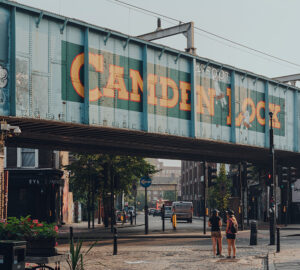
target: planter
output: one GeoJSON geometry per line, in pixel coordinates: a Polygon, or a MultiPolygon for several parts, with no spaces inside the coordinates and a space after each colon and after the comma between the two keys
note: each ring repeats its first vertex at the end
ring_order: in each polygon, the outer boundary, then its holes
{"type": "Polygon", "coordinates": [[[26,255],[29,256],[53,256],[57,254],[57,251],[55,247],[56,243],[56,238],[52,237],[54,238],[36,239],[31,239],[27,241],[26,248],[26,255]]]}

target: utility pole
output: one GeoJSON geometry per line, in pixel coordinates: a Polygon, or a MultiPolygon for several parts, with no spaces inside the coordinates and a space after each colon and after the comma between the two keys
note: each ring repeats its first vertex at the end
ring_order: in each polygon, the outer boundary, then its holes
{"type": "Polygon", "coordinates": [[[275,169],[275,153],[274,144],[273,123],[273,113],[269,111],[270,121],[270,147],[269,151],[270,151],[271,174],[272,178],[270,189],[270,197],[269,199],[270,203],[270,207],[269,211],[270,215],[269,223],[270,237],[270,245],[275,245],[275,238],[276,218],[276,190],[275,169]]]}
{"type": "Polygon", "coordinates": [[[243,164],[239,163],[239,174],[240,190],[240,211],[241,223],[240,221],[241,225],[241,230],[244,230],[244,201],[243,190],[243,186],[242,169],[242,165],[243,164]]]}
{"type": "Polygon", "coordinates": [[[147,193],[147,187],[145,187],[145,234],[148,234],[148,208],[147,193]]]}
{"type": "Polygon", "coordinates": [[[206,216],[207,202],[206,204],[207,198],[207,191],[208,175],[208,168],[207,163],[205,160],[203,163],[203,164],[204,184],[203,182],[204,192],[203,194],[204,196],[203,219],[203,233],[206,234],[206,216]]]}

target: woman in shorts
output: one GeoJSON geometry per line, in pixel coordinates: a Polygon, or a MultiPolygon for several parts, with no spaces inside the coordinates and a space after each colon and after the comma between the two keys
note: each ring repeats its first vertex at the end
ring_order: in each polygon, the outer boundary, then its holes
{"type": "Polygon", "coordinates": [[[231,258],[231,257],[231,247],[233,252],[233,256],[232,258],[236,258],[236,243],[235,245],[236,240],[236,236],[238,224],[236,219],[232,210],[228,210],[227,213],[227,222],[226,231],[226,235],[228,246],[228,254],[227,258],[231,258]]]}
{"type": "Polygon", "coordinates": [[[208,224],[210,228],[211,226],[211,233],[213,248],[213,256],[216,257],[216,247],[217,241],[219,246],[219,251],[220,257],[224,257],[222,254],[222,235],[221,230],[222,222],[220,217],[219,216],[219,212],[216,208],[214,211],[213,209],[212,215],[210,218],[208,224]]]}

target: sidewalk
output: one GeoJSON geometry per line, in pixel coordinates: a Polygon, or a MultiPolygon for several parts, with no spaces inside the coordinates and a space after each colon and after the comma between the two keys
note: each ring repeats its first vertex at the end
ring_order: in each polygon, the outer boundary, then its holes
{"type": "MultiPolygon", "coordinates": [[[[73,227],[74,239],[79,238],[87,241],[83,244],[86,248],[92,240],[99,240],[96,246],[88,257],[87,270],[102,269],[140,269],[144,270],[151,269],[211,269],[215,270],[222,269],[238,270],[255,269],[269,269],[273,270],[290,269],[288,270],[300,269],[300,243],[299,239],[300,231],[300,225],[290,225],[281,229],[281,252],[276,254],[276,246],[269,246],[269,235],[268,224],[260,224],[259,228],[264,227],[268,229],[258,229],[258,246],[249,246],[250,230],[239,231],[237,243],[237,259],[213,258],[211,252],[210,232],[204,235],[201,230],[197,231],[191,231],[179,229],[177,231],[169,230],[165,232],[159,231],[151,232],[147,235],[144,234],[144,230],[135,230],[136,227],[145,226],[142,224],[136,226],[126,222],[124,225],[117,223],[118,235],[118,255],[113,257],[112,252],[113,246],[111,228],[106,228],[102,225],[95,224],[95,229],[88,229],[86,222],[62,226],[59,231],[59,244],[58,248],[60,252],[67,252],[68,248],[69,230],[69,226],[73,227]]],[[[223,240],[224,247],[223,254],[227,254],[227,246],[225,238],[223,240]]]]}
{"type": "MultiPolygon", "coordinates": [[[[127,269],[158,270],[184,269],[189,270],[203,269],[224,270],[260,270],[265,269],[266,261],[268,250],[265,246],[258,246],[254,247],[248,246],[238,246],[237,251],[237,259],[219,258],[221,257],[214,258],[212,255],[211,244],[204,244],[201,242],[207,240],[192,239],[188,240],[180,239],[171,239],[167,241],[160,239],[153,239],[150,241],[138,241],[120,242],[118,246],[118,255],[112,256],[113,249],[111,241],[105,245],[95,246],[87,256],[85,269],[88,270],[108,269],[121,270],[127,269]]],[[[60,245],[58,248],[60,252],[68,252],[68,245],[60,245]]],[[[227,254],[226,248],[222,254],[227,254]]],[[[84,249],[89,248],[85,244],[84,249]]],[[[65,263],[61,269],[65,269],[65,263]]]]}
{"type": "Polygon", "coordinates": [[[269,269],[272,270],[278,270],[282,269],[289,270],[299,270],[300,268],[300,247],[292,247],[284,249],[284,247],[281,247],[281,249],[280,253],[273,252],[269,254],[269,269]]]}

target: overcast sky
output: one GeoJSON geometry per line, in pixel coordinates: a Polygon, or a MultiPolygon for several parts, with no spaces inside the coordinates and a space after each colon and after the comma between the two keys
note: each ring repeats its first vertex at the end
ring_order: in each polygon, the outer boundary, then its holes
{"type": "MultiPolygon", "coordinates": [[[[213,33],[296,64],[292,65],[245,49],[196,30],[195,35],[195,45],[198,55],[269,77],[275,77],[290,74],[300,73],[300,38],[299,31],[300,19],[299,15],[300,5],[300,0],[253,0],[249,1],[241,0],[164,0],[121,0],[123,1],[185,22],[194,21],[196,27],[201,28],[213,33]]],[[[149,15],[124,6],[113,0],[18,0],[17,2],[32,6],[84,21],[134,36],[156,30],[157,16],[149,15]]],[[[186,47],[186,41],[183,35],[157,41],[161,43],[182,50],[186,47]]],[[[177,22],[165,21],[162,17],[162,27],[173,26],[177,22]]]]}

